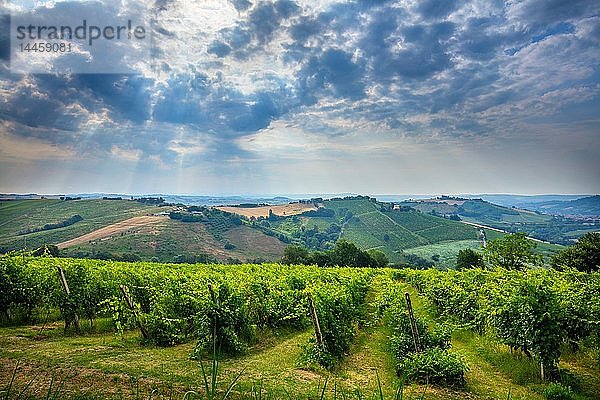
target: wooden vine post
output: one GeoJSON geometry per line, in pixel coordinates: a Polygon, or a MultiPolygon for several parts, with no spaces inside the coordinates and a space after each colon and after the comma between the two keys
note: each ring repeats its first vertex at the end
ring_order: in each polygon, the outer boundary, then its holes
{"type": "Polygon", "coordinates": [[[311,318],[315,332],[317,343],[319,349],[324,349],[324,343],[322,334],[318,318],[312,297],[311,293],[308,291],[307,295],[309,310],[311,318]]]}
{"type": "MultiPolygon", "coordinates": [[[[58,271],[59,275],[59,279],[62,287],[67,297],[67,302],[70,295],[70,290],[65,276],[64,271],[61,266],[57,266],[58,271]]],[[[67,330],[72,322],[73,322],[77,333],[80,333],[81,329],[80,325],[79,318],[76,312],[74,312],[74,316],[73,321],[69,320],[68,321],[65,315],[65,333],[67,330]]]]}
{"type": "Polygon", "coordinates": [[[138,313],[132,300],[129,295],[127,287],[123,285],[119,285],[120,289],[124,299],[128,307],[132,312],[134,316],[136,323],[140,330],[144,339],[148,339],[149,337],[148,331],[142,323],[138,313]]]}
{"type": "MultiPolygon", "coordinates": [[[[212,339],[213,343],[213,356],[216,356],[217,352],[216,353],[217,341],[217,327],[216,314],[214,314],[212,323],[213,327],[212,339]]],[[[214,307],[217,307],[217,301],[212,284],[208,282],[208,288],[211,298],[214,307]]]]}
{"type": "Polygon", "coordinates": [[[420,340],[415,318],[409,293],[405,291],[405,296],[410,320],[413,339],[415,350],[418,353],[422,351],[420,340]]]}

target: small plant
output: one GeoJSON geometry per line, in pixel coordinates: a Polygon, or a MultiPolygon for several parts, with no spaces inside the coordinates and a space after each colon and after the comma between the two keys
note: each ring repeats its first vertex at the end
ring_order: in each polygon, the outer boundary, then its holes
{"type": "Polygon", "coordinates": [[[419,353],[413,353],[402,361],[399,368],[407,379],[423,383],[428,383],[446,386],[464,386],[466,382],[464,375],[468,369],[467,365],[460,355],[454,353],[450,353],[445,350],[438,348],[431,348],[419,353]]]}
{"type": "Polygon", "coordinates": [[[569,386],[565,386],[559,383],[551,382],[545,389],[543,393],[544,398],[548,400],[570,400],[575,399],[574,393],[569,386]]]}
{"type": "Polygon", "coordinates": [[[114,296],[99,303],[99,307],[103,313],[110,316],[116,330],[115,334],[121,338],[124,332],[124,331],[135,326],[134,315],[125,305],[122,300],[114,296]]]}
{"type": "MultiPolygon", "coordinates": [[[[217,348],[217,321],[213,319],[212,340],[212,359],[211,363],[210,374],[207,372],[202,359],[199,360],[202,374],[204,390],[202,398],[209,400],[213,400],[218,398],[218,392],[219,356],[220,352],[217,348]]],[[[235,385],[245,370],[244,368],[231,382],[228,386],[225,392],[221,398],[223,400],[227,399],[231,393],[235,385]]],[[[184,400],[193,395],[198,395],[198,392],[190,391],[184,395],[184,400]]],[[[261,395],[262,393],[262,382],[261,384],[261,395]]]]}
{"type": "Polygon", "coordinates": [[[411,319],[400,290],[397,286],[391,288],[379,304],[379,312],[383,315],[385,323],[389,330],[389,348],[396,362],[397,374],[407,380],[446,386],[462,386],[466,383],[464,373],[468,370],[468,366],[460,356],[446,351],[450,346],[451,331],[448,325],[442,324],[436,325],[433,330],[429,330],[428,323],[423,318],[415,317],[414,323],[419,336],[419,350],[416,349],[417,345],[413,336],[411,319]]]}

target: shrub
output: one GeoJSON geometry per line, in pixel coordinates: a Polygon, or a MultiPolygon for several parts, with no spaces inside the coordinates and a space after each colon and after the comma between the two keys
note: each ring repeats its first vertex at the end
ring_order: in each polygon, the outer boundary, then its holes
{"type": "Polygon", "coordinates": [[[555,383],[553,382],[548,385],[545,389],[543,393],[544,398],[548,400],[570,400],[575,399],[575,395],[569,386],[565,386],[559,383],[555,383]]]}
{"type": "Polygon", "coordinates": [[[435,347],[424,350],[422,353],[414,353],[405,358],[400,367],[405,378],[422,383],[428,383],[446,386],[464,386],[466,382],[464,375],[468,368],[468,366],[460,355],[454,353],[450,353],[443,349],[435,347]]]}

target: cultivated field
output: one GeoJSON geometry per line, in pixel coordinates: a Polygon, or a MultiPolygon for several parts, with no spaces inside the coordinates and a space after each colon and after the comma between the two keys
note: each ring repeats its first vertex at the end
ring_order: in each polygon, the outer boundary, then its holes
{"type": "Polygon", "coordinates": [[[596,400],[600,387],[596,322],[600,316],[598,293],[600,274],[549,270],[513,271],[499,269],[453,272],[351,268],[319,268],[315,266],[166,264],[23,257],[0,257],[0,277],[4,278],[5,299],[0,305],[0,399],[220,399],[412,399],[433,400],[546,399],[552,384],[541,378],[540,360],[544,362],[548,374],[560,367],[564,386],[571,386],[570,400],[596,400]],[[423,350],[415,352],[404,293],[410,294],[423,350]],[[64,293],[56,268],[61,265],[70,287],[69,296],[64,293]],[[219,365],[211,368],[214,339],[221,345],[219,365]],[[82,330],[77,333],[72,325],[65,333],[64,320],[72,320],[78,313],[82,330]],[[137,312],[128,310],[119,285],[126,287],[137,312]],[[319,319],[323,343],[317,347],[313,318],[319,319]],[[314,299],[314,315],[310,309],[308,298],[314,299]]]}
{"type": "Polygon", "coordinates": [[[135,217],[113,224],[107,226],[67,241],[62,242],[57,245],[60,250],[74,245],[111,237],[111,236],[132,230],[137,230],[140,228],[153,225],[160,224],[169,219],[165,216],[138,216],[140,217],[135,217]]]}
{"type": "Polygon", "coordinates": [[[240,215],[249,218],[268,217],[270,209],[274,215],[281,216],[288,216],[297,215],[307,211],[310,211],[318,209],[312,204],[294,203],[289,203],[289,204],[254,207],[241,207],[227,206],[217,207],[219,210],[240,215]]]}

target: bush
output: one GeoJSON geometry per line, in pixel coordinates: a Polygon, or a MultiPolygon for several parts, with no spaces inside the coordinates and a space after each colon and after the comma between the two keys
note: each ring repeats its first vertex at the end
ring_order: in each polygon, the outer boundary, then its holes
{"type": "Polygon", "coordinates": [[[464,375],[468,368],[468,366],[460,355],[453,353],[449,353],[443,349],[435,347],[424,350],[422,353],[414,353],[405,358],[400,367],[405,378],[410,380],[428,384],[434,384],[446,386],[464,386],[466,382],[464,375]]]}
{"type": "Polygon", "coordinates": [[[472,249],[467,248],[459,251],[457,257],[456,264],[457,270],[469,269],[474,268],[483,268],[484,264],[482,255],[472,249]]]}
{"type": "Polygon", "coordinates": [[[555,269],[561,270],[573,268],[583,272],[592,272],[600,269],[600,232],[590,232],[581,237],[576,244],[561,251],[552,257],[551,264],[555,269]]]}
{"type": "MultiPolygon", "coordinates": [[[[408,354],[414,351],[414,345],[410,321],[407,310],[390,310],[387,315],[388,325],[391,329],[390,342],[390,349],[396,360],[402,360],[408,354]]],[[[422,318],[416,317],[415,320],[419,336],[421,347],[425,349],[436,347],[442,349],[446,349],[450,347],[450,331],[443,325],[439,326],[432,332],[429,331],[427,324],[422,318]]]]}
{"type": "Polygon", "coordinates": [[[543,393],[544,398],[548,400],[568,400],[575,399],[575,395],[569,386],[564,386],[559,383],[550,383],[545,389],[543,393]]]}

